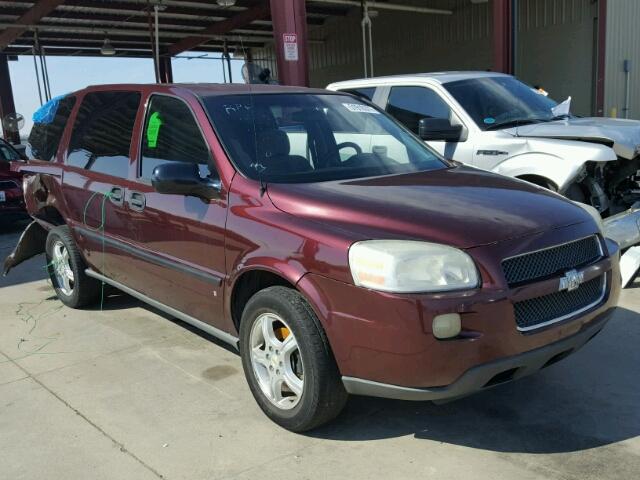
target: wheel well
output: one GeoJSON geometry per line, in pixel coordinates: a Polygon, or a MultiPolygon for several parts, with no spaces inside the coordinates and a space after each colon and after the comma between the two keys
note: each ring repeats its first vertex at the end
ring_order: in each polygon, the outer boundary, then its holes
{"type": "Polygon", "coordinates": [[[38,218],[53,226],[65,225],[66,223],[63,217],[60,213],[55,207],[49,206],[44,206],[35,216],[38,218]]]}
{"type": "Polygon", "coordinates": [[[549,179],[542,176],[537,175],[533,174],[527,174],[525,175],[521,175],[515,178],[527,181],[534,184],[557,192],[558,188],[554,182],[549,179]]]}
{"type": "Polygon", "coordinates": [[[231,297],[231,313],[233,321],[238,331],[244,307],[250,298],[259,291],[272,286],[283,286],[295,288],[288,280],[274,273],[263,270],[251,270],[241,275],[239,279],[235,282],[231,297]]]}

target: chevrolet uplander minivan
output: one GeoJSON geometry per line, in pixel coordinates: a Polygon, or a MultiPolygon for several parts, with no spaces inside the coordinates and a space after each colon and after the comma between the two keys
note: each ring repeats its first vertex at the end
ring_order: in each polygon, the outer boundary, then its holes
{"type": "Polygon", "coordinates": [[[58,298],[74,309],[98,302],[106,283],[239,348],[247,382],[259,406],[274,421],[291,431],[307,431],[336,417],[351,394],[414,400],[444,400],[461,396],[536,372],[577,350],[601,330],[616,306],[620,285],[617,244],[603,237],[597,213],[532,184],[447,161],[381,110],[349,94],[300,88],[236,85],[122,85],[91,87],[54,100],[32,131],[28,148],[29,161],[20,165],[28,210],[34,220],[5,264],[5,272],[25,259],[43,251],[58,298]]]}

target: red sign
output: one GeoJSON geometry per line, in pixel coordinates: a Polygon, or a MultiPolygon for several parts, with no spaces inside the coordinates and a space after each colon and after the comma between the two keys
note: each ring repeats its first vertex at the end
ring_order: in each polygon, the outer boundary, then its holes
{"type": "Polygon", "coordinates": [[[299,58],[298,53],[297,33],[284,33],[283,36],[283,41],[284,57],[285,61],[298,61],[299,58]]]}

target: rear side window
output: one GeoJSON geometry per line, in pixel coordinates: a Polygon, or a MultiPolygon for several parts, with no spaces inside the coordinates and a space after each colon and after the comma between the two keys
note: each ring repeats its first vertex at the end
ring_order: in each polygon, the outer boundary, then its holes
{"type": "Polygon", "coordinates": [[[435,118],[450,119],[451,110],[441,97],[434,91],[425,87],[413,86],[392,87],[388,100],[386,111],[402,123],[414,133],[418,133],[418,129],[419,121],[423,118],[435,118]]]}
{"type": "Polygon", "coordinates": [[[156,95],[151,98],[148,109],[143,132],[141,156],[141,178],[150,179],[155,167],[165,162],[184,162],[198,165],[202,177],[212,176],[213,172],[209,169],[212,164],[210,152],[195,118],[186,103],[178,98],[160,95],[156,95]]]}
{"type": "Polygon", "coordinates": [[[137,92],[92,92],[85,96],[78,110],[68,151],[67,164],[77,167],[101,173],[124,178],[128,177],[129,161],[129,154],[134,124],[141,95],[137,92]]]}
{"type": "Polygon", "coordinates": [[[352,94],[358,96],[358,97],[367,99],[371,101],[375,93],[376,87],[364,87],[360,88],[348,89],[342,91],[352,94]]]}
{"type": "Polygon", "coordinates": [[[34,124],[29,136],[25,152],[29,159],[36,159],[50,161],[54,160],[60,142],[70,114],[75,104],[76,100],[75,96],[65,96],[67,97],[53,99],[36,112],[39,116],[34,115],[34,124]]]}

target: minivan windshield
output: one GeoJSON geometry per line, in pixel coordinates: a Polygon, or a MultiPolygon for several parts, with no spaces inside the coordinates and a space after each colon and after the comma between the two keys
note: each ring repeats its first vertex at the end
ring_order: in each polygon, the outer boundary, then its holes
{"type": "Polygon", "coordinates": [[[482,130],[492,130],[533,123],[546,122],[556,119],[551,109],[557,105],[555,101],[516,79],[508,76],[474,78],[445,83],[444,86],[482,130]]]}
{"type": "Polygon", "coordinates": [[[237,168],[247,177],[277,183],[304,183],[337,180],[422,171],[445,168],[447,164],[419,140],[384,113],[352,96],[337,94],[279,93],[222,95],[204,97],[203,101],[217,134],[237,168]]]}

